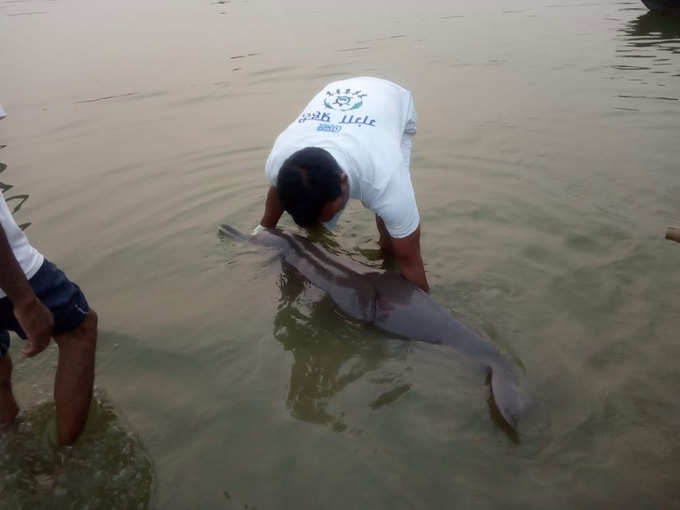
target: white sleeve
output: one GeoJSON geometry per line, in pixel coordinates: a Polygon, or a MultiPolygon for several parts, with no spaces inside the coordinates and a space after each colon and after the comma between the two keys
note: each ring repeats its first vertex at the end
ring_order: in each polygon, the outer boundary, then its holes
{"type": "Polygon", "coordinates": [[[387,230],[393,238],[403,238],[413,233],[417,228],[420,222],[420,219],[414,192],[410,178],[406,176],[391,183],[384,196],[384,200],[381,200],[375,211],[383,220],[387,230]]]}
{"type": "Polygon", "coordinates": [[[265,175],[272,186],[276,186],[278,175],[280,165],[277,164],[276,149],[273,149],[269,155],[266,162],[265,167],[265,175]]]}

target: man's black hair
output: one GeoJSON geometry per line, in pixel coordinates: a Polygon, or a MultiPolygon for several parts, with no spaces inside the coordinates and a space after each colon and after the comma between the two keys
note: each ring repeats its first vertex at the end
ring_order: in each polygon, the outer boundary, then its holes
{"type": "Polygon", "coordinates": [[[283,164],[279,171],[277,182],[277,188],[278,196],[282,206],[293,218],[298,225],[304,227],[312,226],[318,221],[321,210],[326,203],[336,200],[342,194],[341,183],[341,170],[333,156],[324,149],[313,147],[307,147],[292,154],[283,164]]]}

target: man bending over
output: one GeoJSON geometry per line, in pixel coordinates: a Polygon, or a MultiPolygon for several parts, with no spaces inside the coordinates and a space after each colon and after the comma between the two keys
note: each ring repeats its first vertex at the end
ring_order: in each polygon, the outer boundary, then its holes
{"type": "Polygon", "coordinates": [[[364,206],[375,213],[380,247],[396,256],[403,276],[427,292],[428,286],[420,250],[420,219],[410,175],[410,157],[412,138],[416,130],[416,114],[411,93],[398,85],[379,78],[361,77],[331,83],[315,96],[295,121],[279,135],[266,163],[265,171],[271,185],[267,194],[264,214],[259,226],[267,228],[274,228],[285,210],[300,227],[308,227],[323,224],[329,229],[333,228],[350,198],[360,200],[364,206]]]}

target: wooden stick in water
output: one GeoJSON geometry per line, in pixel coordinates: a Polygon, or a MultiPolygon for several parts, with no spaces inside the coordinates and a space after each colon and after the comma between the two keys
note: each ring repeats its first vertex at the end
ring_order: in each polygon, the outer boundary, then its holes
{"type": "Polygon", "coordinates": [[[666,239],[675,241],[680,242],[680,229],[679,227],[675,227],[669,226],[667,229],[665,237],[666,239]]]}

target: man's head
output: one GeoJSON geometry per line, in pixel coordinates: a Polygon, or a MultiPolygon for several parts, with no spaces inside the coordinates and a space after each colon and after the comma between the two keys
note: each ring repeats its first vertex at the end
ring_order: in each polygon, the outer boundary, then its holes
{"type": "Polygon", "coordinates": [[[296,223],[303,227],[310,227],[322,222],[329,221],[337,212],[343,208],[348,197],[347,184],[347,177],[341,169],[331,154],[321,148],[310,147],[297,151],[286,160],[279,171],[277,182],[277,192],[282,206],[293,218],[296,223]]]}

